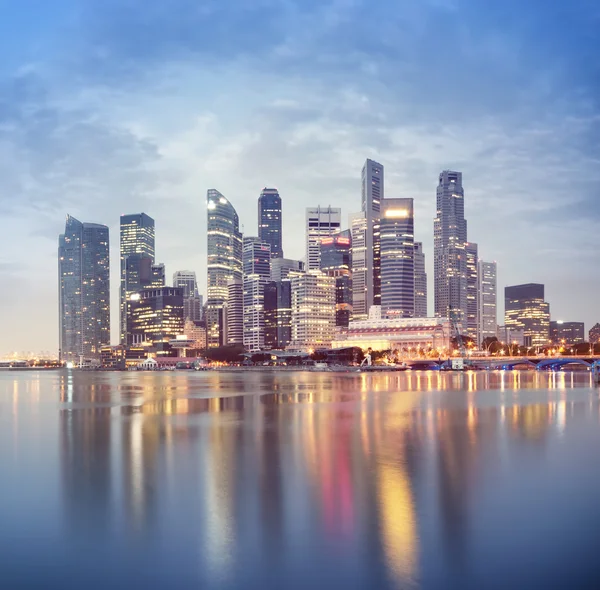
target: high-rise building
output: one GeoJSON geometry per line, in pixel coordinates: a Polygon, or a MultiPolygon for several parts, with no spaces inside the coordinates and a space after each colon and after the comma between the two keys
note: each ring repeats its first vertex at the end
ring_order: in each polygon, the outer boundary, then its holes
{"type": "Polygon", "coordinates": [[[290,346],[295,349],[307,350],[330,347],[335,333],[335,280],[319,271],[309,271],[303,274],[299,274],[291,276],[291,296],[292,302],[291,309],[292,339],[290,346]]]}
{"type": "Polygon", "coordinates": [[[341,209],[328,206],[323,208],[319,207],[306,209],[306,270],[320,270],[320,248],[322,238],[327,237],[339,232],[341,228],[341,209]]]}
{"type": "Polygon", "coordinates": [[[351,242],[352,248],[351,252],[352,268],[352,320],[362,320],[368,317],[369,306],[367,298],[367,277],[368,269],[367,260],[368,256],[367,249],[367,219],[364,213],[358,213],[350,216],[350,222],[351,242]]]}
{"type": "Polygon", "coordinates": [[[185,270],[177,271],[173,274],[173,287],[182,288],[184,299],[184,319],[198,322],[202,320],[202,297],[198,291],[196,275],[194,271],[185,270]]]}
{"type": "Polygon", "coordinates": [[[120,219],[120,338],[121,344],[125,344],[127,340],[126,330],[127,326],[127,308],[129,297],[136,290],[128,290],[127,283],[132,281],[127,276],[127,258],[131,255],[146,255],[150,260],[150,265],[154,264],[155,254],[155,224],[154,219],[144,213],[136,214],[122,215],[120,219]]]}
{"type": "Polygon", "coordinates": [[[261,241],[258,237],[245,237],[243,243],[243,342],[248,351],[258,351],[264,347],[264,285],[270,281],[271,269],[270,270],[271,253],[269,244],[261,241]]]}
{"type": "Polygon", "coordinates": [[[207,347],[216,347],[225,344],[226,340],[225,328],[226,314],[224,310],[228,296],[228,285],[231,280],[242,280],[242,235],[239,229],[239,218],[235,209],[229,201],[218,191],[210,188],[207,192],[207,302],[206,310],[207,347]]]}
{"type": "Polygon", "coordinates": [[[59,236],[58,258],[59,262],[59,317],[60,321],[59,344],[59,357],[61,361],[78,363],[85,359],[100,360],[100,348],[110,344],[110,294],[109,271],[109,231],[107,226],[93,223],[82,223],[70,215],[66,219],[65,232],[59,236]]]}
{"type": "Polygon", "coordinates": [[[146,288],[130,296],[128,318],[128,325],[127,330],[129,346],[144,345],[161,346],[163,350],[168,348],[168,342],[183,334],[184,330],[183,305],[183,290],[175,287],[146,288]]]}
{"type": "Polygon", "coordinates": [[[275,282],[279,282],[288,278],[289,278],[290,273],[304,272],[305,268],[305,264],[301,261],[283,258],[271,258],[271,280],[275,282]]]}
{"type": "Polygon", "coordinates": [[[366,242],[367,261],[366,290],[366,314],[371,305],[381,305],[381,264],[380,241],[380,214],[381,204],[384,199],[384,167],[380,163],[367,159],[362,169],[361,180],[362,189],[361,193],[362,209],[367,221],[366,242]]]}
{"type": "Polygon", "coordinates": [[[479,321],[479,295],[478,291],[479,287],[478,272],[478,246],[476,243],[468,242],[465,247],[467,262],[467,306],[466,327],[466,334],[476,341],[478,337],[479,321]]]}
{"type": "Polygon", "coordinates": [[[525,344],[529,346],[541,346],[549,344],[549,333],[550,313],[549,304],[544,301],[544,284],[524,284],[505,288],[505,326],[509,328],[523,329],[525,337],[525,344]]]}
{"type": "Polygon", "coordinates": [[[166,271],[164,263],[158,263],[152,265],[151,269],[151,273],[152,277],[150,286],[154,288],[158,288],[162,287],[166,285],[166,271]]]}
{"type": "Polygon", "coordinates": [[[335,279],[336,313],[336,326],[348,327],[352,312],[352,285],[351,270],[352,266],[351,255],[351,235],[348,229],[332,236],[323,238],[321,242],[321,271],[335,279]]]}
{"type": "Polygon", "coordinates": [[[414,259],[414,214],[412,198],[388,198],[382,200],[380,206],[380,254],[381,302],[382,312],[388,317],[411,318],[415,313],[415,282],[414,259]]]}
{"type": "Polygon", "coordinates": [[[591,344],[595,344],[600,343],[600,323],[596,323],[589,331],[588,335],[588,339],[591,344]]]}
{"type": "Polygon", "coordinates": [[[585,342],[584,322],[566,322],[558,320],[558,321],[550,321],[550,339],[554,345],[571,345],[585,342]]]}
{"type": "Polygon", "coordinates": [[[434,310],[436,317],[453,317],[464,324],[467,316],[467,269],[465,248],[467,241],[467,223],[464,216],[464,192],[462,184],[462,172],[445,170],[440,175],[437,190],[437,212],[434,224],[434,310]]]}
{"type": "Polygon", "coordinates": [[[424,318],[428,317],[427,285],[427,276],[425,268],[425,256],[422,242],[415,242],[414,247],[415,286],[415,317],[420,318],[424,318]]]}
{"type": "Polygon", "coordinates": [[[281,198],[277,189],[268,188],[264,188],[261,193],[258,202],[258,219],[259,237],[262,242],[270,245],[272,258],[283,258],[282,239],[282,205],[281,198]]]}
{"type": "Polygon", "coordinates": [[[264,290],[264,316],[265,328],[264,345],[266,349],[285,349],[289,344],[291,340],[291,282],[288,278],[278,282],[273,281],[266,284],[264,290]]]}
{"type": "Polygon", "coordinates": [[[228,284],[228,297],[226,311],[226,344],[231,345],[237,344],[239,345],[243,344],[244,324],[244,293],[242,280],[237,279],[231,280],[228,284]]]}
{"type": "Polygon", "coordinates": [[[493,337],[497,335],[497,267],[496,262],[487,262],[479,260],[478,265],[478,286],[479,308],[479,325],[477,339],[477,346],[481,346],[484,339],[489,337],[493,337]]]}

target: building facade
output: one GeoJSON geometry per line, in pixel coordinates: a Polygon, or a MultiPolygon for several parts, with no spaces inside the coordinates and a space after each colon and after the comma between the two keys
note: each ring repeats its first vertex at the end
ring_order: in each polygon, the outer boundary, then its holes
{"type": "Polygon", "coordinates": [[[173,274],[173,286],[183,290],[184,300],[184,319],[194,322],[198,322],[202,321],[202,315],[203,299],[198,290],[196,275],[194,271],[185,270],[177,271],[173,274]]]}
{"type": "Polygon", "coordinates": [[[525,336],[525,346],[543,346],[549,344],[550,311],[548,303],[544,301],[544,284],[524,284],[515,286],[509,286],[505,288],[505,326],[509,328],[522,329],[525,336]]]}
{"type": "Polygon", "coordinates": [[[428,305],[427,274],[425,268],[425,256],[422,242],[415,242],[414,245],[415,293],[415,312],[414,317],[428,317],[428,305]]]}
{"type": "Polygon", "coordinates": [[[465,329],[465,333],[475,341],[478,339],[479,319],[480,310],[479,309],[479,302],[478,255],[478,246],[476,243],[468,242],[465,248],[466,254],[467,276],[467,312],[465,329]]]}
{"type": "Polygon", "coordinates": [[[588,340],[591,344],[595,344],[600,343],[600,323],[596,323],[589,331],[588,336],[588,340]]]}
{"type": "Polygon", "coordinates": [[[271,269],[270,270],[271,253],[269,244],[261,241],[258,237],[245,237],[243,242],[243,343],[247,350],[251,352],[261,350],[264,346],[264,285],[270,281],[271,269]]]}
{"type": "Polygon", "coordinates": [[[264,345],[267,350],[277,349],[285,349],[291,341],[292,336],[291,311],[292,300],[291,299],[291,281],[288,279],[277,282],[271,281],[265,285],[264,294],[264,316],[265,328],[264,345]]]}
{"type": "Polygon", "coordinates": [[[71,216],[67,216],[64,233],[59,236],[58,258],[59,266],[59,360],[78,364],[84,360],[100,360],[101,348],[110,344],[110,291],[109,268],[109,231],[107,226],[93,223],[82,223],[71,216]]]}
{"type": "Polygon", "coordinates": [[[277,189],[268,188],[264,188],[261,193],[258,202],[258,219],[259,237],[262,242],[270,245],[271,256],[274,258],[283,258],[282,239],[282,205],[281,198],[277,189]]]}
{"type": "Polygon", "coordinates": [[[558,321],[550,321],[550,339],[554,345],[571,345],[585,342],[585,337],[584,322],[566,322],[558,320],[558,321]]]}
{"type": "Polygon", "coordinates": [[[320,269],[320,254],[321,240],[339,232],[341,228],[341,208],[324,207],[306,208],[306,271],[312,270],[317,271],[320,269]]]}
{"type": "Polygon", "coordinates": [[[225,310],[228,296],[228,285],[231,280],[242,280],[242,235],[239,228],[239,217],[233,205],[216,189],[208,189],[207,194],[207,302],[206,309],[207,347],[218,347],[226,343],[226,314],[225,310]]]}
{"type": "Polygon", "coordinates": [[[225,343],[228,345],[242,345],[244,341],[244,288],[243,281],[239,279],[232,279],[228,284],[228,295],[226,309],[226,328],[225,343]]]}
{"type": "Polygon", "coordinates": [[[380,246],[381,306],[383,314],[388,317],[402,317],[407,318],[414,317],[415,311],[415,280],[414,257],[414,216],[413,199],[407,198],[392,198],[382,200],[380,208],[380,246]]]}
{"type": "Polygon", "coordinates": [[[128,289],[128,284],[133,284],[136,280],[127,276],[127,258],[132,255],[139,255],[150,260],[149,265],[154,264],[155,256],[155,224],[154,219],[144,213],[123,215],[120,219],[120,334],[120,344],[125,344],[127,340],[126,330],[127,326],[127,307],[130,295],[140,289],[138,285],[132,290],[128,289]]]}
{"type": "Polygon", "coordinates": [[[350,216],[350,226],[352,250],[351,249],[352,271],[352,319],[358,320],[367,318],[370,306],[367,297],[367,283],[368,265],[367,260],[368,256],[367,251],[367,219],[364,213],[358,213],[350,216]]]}
{"type": "Polygon", "coordinates": [[[497,267],[496,262],[487,262],[479,260],[478,265],[478,286],[479,308],[479,323],[477,339],[477,346],[481,346],[484,339],[489,337],[493,337],[497,335],[497,267]]]}
{"type": "Polygon", "coordinates": [[[305,265],[302,261],[283,258],[271,258],[271,280],[277,282],[288,279],[291,273],[305,272],[305,265]]]}
{"type": "Polygon", "coordinates": [[[322,272],[335,279],[336,305],[336,326],[348,326],[352,313],[352,283],[351,270],[352,266],[351,255],[351,240],[350,231],[346,230],[335,235],[322,239],[320,263],[322,272]]]}
{"type": "Polygon", "coordinates": [[[367,269],[366,278],[366,314],[371,305],[381,305],[381,263],[380,240],[380,214],[381,204],[384,198],[384,167],[380,163],[367,159],[363,167],[361,175],[361,209],[365,216],[367,225],[366,232],[366,265],[367,269]]]}
{"type": "Polygon", "coordinates": [[[308,271],[307,273],[291,276],[291,308],[292,340],[289,347],[299,350],[305,350],[327,348],[331,345],[335,332],[335,280],[319,271],[308,271]]]}
{"type": "Polygon", "coordinates": [[[467,267],[466,260],[467,224],[464,214],[464,192],[462,184],[462,173],[454,171],[447,170],[440,173],[436,196],[437,213],[434,222],[434,312],[437,317],[455,317],[459,322],[464,323],[467,316],[467,267]]]}

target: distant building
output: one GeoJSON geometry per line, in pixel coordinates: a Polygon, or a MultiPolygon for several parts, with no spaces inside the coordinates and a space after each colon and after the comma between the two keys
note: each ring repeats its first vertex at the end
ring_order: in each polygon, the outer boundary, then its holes
{"type": "Polygon", "coordinates": [[[422,242],[414,242],[414,258],[415,280],[415,285],[414,289],[415,293],[415,317],[428,317],[428,303],[427,299],[428,295],[427,286],[427,276],[425,268],[425,256],[422,242]]]}
{"type": "Polygon", "coordinates": [[[339,232],[341,228],[341,209],[338,208],[320,207],[306,209],[306,271],[314,270],[317,271],[320,269],[320,248],[322,238],[327,237],[339,232]]]}
{"type": "Polygon", "coordinates": [[[259,198],[258,205],[258,218],[259,237],[261,241],[270,245],[270,250],[272,258],[283,258],[282,239],[282,205],[281,198],[277,189],[268,188],[264,188],[259,198]]]}
{"type": "Polygon", "coordinates": [[[289,278],[290,273],[305,272],[305,265],[302,261],[283,258],[271,258],[271,281],[278,282],[289,278]]]}
{"type": "Polygon", "coordinates": [[[351,239],[349,231],[344,231],[332,236],[323,238],[321,242],[321,271],[331,277],[335,278],[336,304],[336,326],[348,326],[352,312],[351,239]]]}
{"type": "Polygon", "coordinates": [[[368,224],[367,219],[364,213],[357,213],[350,216],[351,245],[352,275],[352,319],[357,320],[362,319],[366,319],[368,314],[370,305],[368,301],[367,286],[368,263],[367,242],[367,230],[368,224]]]}
{"type": "Polygon", "coordinates": [[[187,319],[184,324],[184,334],[186,337],[194,342],[193,349],[202,350],[206,348],[206,328],[204,323],[200,321],[194,321],[187,319]]]}
{"type": "Polygon", "coordinates": [[[588,336],[590,344],[591,343],[596,344],[596,343],[600,343],[600,323],[596,323],[589,331],[588,336]]]}
{"type": "Polygon", "coordinates": [[[181,270],[173,273],[173,286],[179,288],[183,288],[184,304],[184,319],[199,323],[202,319],[202,315],[203,299],[198,290],[196,275],[195,271],[181,270]]]}
{"type": "Polygon", "coordinates": [[[110,292],[109,269],[109,230],[107,226],[91,223],[82,223],[71,216],[67,216],[64,233],[59,236],[58,258],[59,262],[59,359],[66,362],[79,363],[84,360],[100,360],[101,348],[110,344],[110,292]]]}
{"type": "Polygon", "coordinates": [[[228,345],[243,345],[244,327],[244,290],[243,281],[239,279],[232,279],[228,284],[228,296],[226,308],[226,332],[225,343],[228,345]]]}
{"type": "Polygon", "coordinates": [[[544,284],[525,284],[521,285],[505,287],[505,326],[512,329],[523,329],[525,336],[525,345],[532,346],[543,346],[549,344],[549,335],[550,313],[549,304],[544,301],[544,284]]]}
{"type": "Polygon", "coordinates": [[[413,199],[409,198],[388,198],[381,201],[380,208],[379,236],[380,248],[380,284],[381,306],[383,314],[388,317],[413,317],[415,313],[415,282],[414,259],[414,222],[413,199]]]}
{"type": "Polygon", "coordinates": [[[270,282],[265,285],[264,292],[264,320],[265,324],[264,347],[269,350],[272,349],[284,349],[289,345],[292,336],[291,309],[292,304],[291,293],[291,281],[288,279],[278,282],[270,282]]]}
{"type": "Polygon", "coordinates": [[[299,350],[305,350],[329,347],[334,336],[335,330],[335,280],[319,271],[308,271],[308,273],[291,276],[292,324],[292,340],[289,347],[299,350]]]}
{"type": "Polygon", "coordinates": [[[479,304],[478,253],[478,246],[476,243],[468,242],[465,247],[466,255],[467,283],[467,310],[466,321],[464,325],[465,333],[476,341],[478,337],[479,319],[479,304]]]}
{"type": "Polygon", "coordinates": [[[585,337],[584,322],[579,322],[550,321],[550,339],[554,345],[559,345],[564,344],[571,345],[585,342],[585,337]]]}
{"type": "Polygon", "coordinates": [[[478,266],[478,286],[479,308],[479,323],[477,341],[477,345],[480,346],[485,338],[496,336],[497,330],[497,267],[496,262],[489,262],[479,261],[478,266]]]}
{"type": "Polygon", "coordinates": [[[520,346],[532,346],[531,342],[531,338],[526,336],[523,328],[517,328],[509,326],[498,326],[497,331],[495,335],[501,343],[510,345],[512,344],[520,346]]]}
{"type": "Polygon", "coordinates": [[[264,285],[270,281],[271,271],[270,267],[271,253],[269,244],[261,241],[258,237],[245,237],[243,242],[243,343],[247,350],[251,352],[261,350],[264,346],[264,285]]]}

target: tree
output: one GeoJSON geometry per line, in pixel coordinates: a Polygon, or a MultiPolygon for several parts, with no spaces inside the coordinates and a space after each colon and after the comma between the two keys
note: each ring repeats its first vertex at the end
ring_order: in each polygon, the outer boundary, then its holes
{"type": "Polygon", "coordinates": [[[218,362],[241,362],[243,353],[245,352],[244,346],[236,344],[237,345],[230,345],[213,348],[209,348],[204,351],[204,355],[208,360],[218,362]]]}
{"type": "Polygon", "coordinates": [[[485,338],[484,338],[482,342],[482,347],[484,350],[488,350],[491,345],[496,342],[500,342],[496,336],[489,336],[485,338]]]}

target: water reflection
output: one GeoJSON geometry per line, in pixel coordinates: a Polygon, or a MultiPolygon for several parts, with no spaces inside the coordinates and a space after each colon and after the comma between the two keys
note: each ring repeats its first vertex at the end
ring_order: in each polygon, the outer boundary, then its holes
{"type": "MultiPolygon", "coordinates": [[[[247,588],[256,585],[271,588],[340,587],[351,588],[441,587],[490,587],[504,579],[498,572],[525,549],[519,538],[494,526],[483,531],[479,525],[497,513],[512,521],[516,516],[532,530],[543,530],[543,521],[530,520],[536,495],[520,495],[523,473],[530,492],[543,490],[549,502],[564,501],[568,494],[581,493],[581,506],[600,492],[600,475],[585,470],[585,488],[564,489],[564,476],[581,476],[575,461],[596,456],[590,453],[600,441],[598,392],[586,374],[494,373],[412,373],[383,375],[295,373],[186,373],[151,375],[74,373],[0,379],[0,411],[10,407],[12,440],[0,434],[0,443],[14,451],[30,437],[42,410],[48,423],[57,419],[56,429],[47,438],[46,462],[61,473],[57,504],[47,503],[46,510],[60,513],[63,519],[45,532],[64,551],[53,554],[56,581],[83,579],[92,572],[104,584],[113,579],[155,587],[247,588]],[[510,538],[503,552],[484,553],[500,539],[510,538]],[[54,436],[58,455],[50,452],[54,436]]],[[[530,557],[540,581],[553,579],[547,561],[556,546],[543,537],[530,557]]],[[[51,483],[47,473],[32,474],[40,492],[51,483]]],[[[0,454],[0,467],[16,471],[20,464],[6,461],[6,452],[0,454]]],[[[586,534],[592,536],[598,517],[588,515],[586,534]]],[[[563,532],[576,547],[578,530],[566,527],[563,532]]],[[[9,540],[0,531],[0,551],[9,540]]]]}

